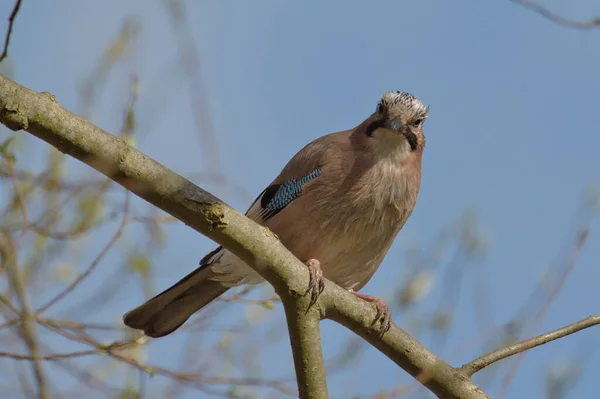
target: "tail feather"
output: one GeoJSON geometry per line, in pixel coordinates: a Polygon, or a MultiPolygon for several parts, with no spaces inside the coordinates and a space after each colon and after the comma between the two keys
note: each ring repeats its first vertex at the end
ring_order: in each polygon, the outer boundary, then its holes
{"type": "MultiPolygon", "coordinates": [[[[123,320],[126,325],[132,328],[143,330],[146,335],[157,338],[167,335],[178,329],[192,315],[229,289],[220,282],[211,280],[213,273],[209,266],[208,256],[201,261],[201,266],[189,274],[171,287],[146,302],[140,306],[128,312],[123,316],[123,320]]],[[[215,255],[221,247],[209,254],[215,255]]]]}

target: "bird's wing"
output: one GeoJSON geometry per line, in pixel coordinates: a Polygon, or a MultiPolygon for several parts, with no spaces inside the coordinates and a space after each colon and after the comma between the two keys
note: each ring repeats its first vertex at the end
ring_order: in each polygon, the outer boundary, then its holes
{"type": "Polygon", "coordinates": [[[300,197],[312,186],[320,182],[326,172],[328,160],[331,154],[338,152],[341,143],[344,139],[347,132],[339,132],[324,136],[310,143],[297,153],[288,163],[277,178],[264,190],[258,196],[246,212],[247,216],[259,224],[263,224],[276,215],[300,197]]]}
{"type": "MultiPolygon", "coordinates": [[[[325,135],[315,140],[304,147],[289,161],[278,176],[260,193],[247,210],[246,216],[262,225],[268,225],[273,217],[319,185],[330,184],[332,169],[339,169],[339,157],[344,153],[349,151],[349,136],[352,131],[348,130],[325,135]],[[332,168],[334,164],[338,167],[332,168]]],[[[226,251],[220,246],[203,257],[200,263],[201,267],[209,266],[220,260],[226,251]]]]}

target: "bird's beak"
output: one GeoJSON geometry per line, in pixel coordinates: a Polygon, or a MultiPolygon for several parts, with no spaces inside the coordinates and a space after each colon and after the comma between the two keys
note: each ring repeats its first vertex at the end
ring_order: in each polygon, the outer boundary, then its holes
{"type": "Polygon", "coordinates": [[[389,129],[397,132],[401,134],[404,126],[399,119],[393,119],[385,122],[385,126],[388,130],[389,129]]]}

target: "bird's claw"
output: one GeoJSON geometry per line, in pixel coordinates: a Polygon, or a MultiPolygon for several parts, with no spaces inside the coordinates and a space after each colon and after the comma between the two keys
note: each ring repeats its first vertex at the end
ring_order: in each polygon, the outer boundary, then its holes
{"type": "Polygon", "coordinates": [[[375,305],[377,311],[376,316],[371,325],[375,325],[380,320],[379,331],[381,335],[385,334],[391,327],[391,312],[389,308],[386,303],[382,299],[374,297],[369,295],[363,294],[351,290],[349,291],[359,298],[360,298],[375,305]]]}
{"type": "Polygon", "coordinates": [[[310,305],[312,306],[317,300],[319,296],[323,291],[325,287],[323,272],[320,265],[319,261],[315,259],[311,259],[306,262],[309,272],[309,285],[304,295],[307,295],[310,291],[311,297],[310,305]]]}

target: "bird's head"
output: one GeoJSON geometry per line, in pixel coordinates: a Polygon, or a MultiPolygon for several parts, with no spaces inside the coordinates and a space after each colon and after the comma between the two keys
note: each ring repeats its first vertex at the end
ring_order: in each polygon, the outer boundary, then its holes
{"type": "Polygon", "coordinates": [[[390,150],[395,153],[400,152],[406,154],[417,151],[422,151],[425,145],[425,137],[423,131],[423,125],[428,116],[429,109],[416,97],[410,93],[398,91],[389,91],[384,94],[377,105],[376,111],[361,125],[365,130],[361,129],[375,147],[385,151],[390,150]]]}

